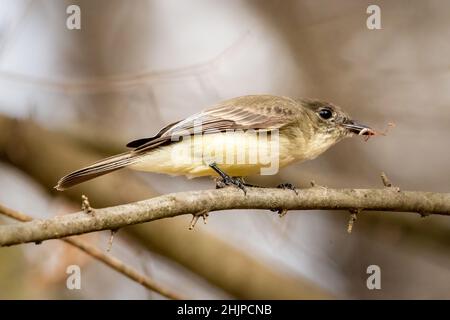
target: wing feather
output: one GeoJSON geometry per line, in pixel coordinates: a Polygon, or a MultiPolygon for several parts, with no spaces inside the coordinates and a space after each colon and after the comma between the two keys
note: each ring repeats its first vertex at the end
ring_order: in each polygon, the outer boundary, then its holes
{"type": "Polygon", "coordinates": [[[265,95],[259,95],[255,96],[245,96],[228,100],[210,109],[201,112],[165,127],[158,134],[151,138],[136,140],[142,142],[137,145],[132,142],[127,145],[136,147],[133,152],[140,153],[145,152],[163,144],[171,143],[173,136],[181,137],[179,136],[191,135],[197,132],[202,133],[207,133],[213,131],[223,131],[231,129],[265,129],[269,130],[278,129],[290,122],[299,104],[290,98],[265,95]]]}

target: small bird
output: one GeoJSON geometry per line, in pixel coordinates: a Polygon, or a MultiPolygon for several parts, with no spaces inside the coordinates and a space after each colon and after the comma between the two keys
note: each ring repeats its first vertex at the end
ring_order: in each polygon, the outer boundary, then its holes
{"type": "Polygon", "coordinates": [[[333,145],[344,138],[355,135],[376,135],[375,131],[354,121],[340,108],[330,103],[311,99],[292,99],[287,97],[267,95],[248,95],[227,100],[185,119],[167,125],[152,137],[135,140],[126,145],[132,150],[102,160],[64,176],[54,187],[58,190],[63,190],[78,184],[117,170],[126,167],[136,170],[174,175],[183,175],[189,178],[204,176],[220,177],[225,185],[233,184],[243,188],[243,182],[238,178],[256,174],[276,174],[278,169],[294,162],[314,159],[333,145]]]}

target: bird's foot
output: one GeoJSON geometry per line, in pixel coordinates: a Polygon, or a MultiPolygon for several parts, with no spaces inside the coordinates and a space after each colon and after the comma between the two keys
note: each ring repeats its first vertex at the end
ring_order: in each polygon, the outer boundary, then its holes
{"type": "Polygon", "coordinates": [[[227,174],[218,167],[216,163],[213,163],[209,165],[212,169],[218,173],[220,177],[220,179],[216,180],[216,188],[223,188],[227,186],[231,186],[232,185],[240,189],[244,192],[245,196],[247,191],[244,181],[239,177],[232,177],[227,174]]]}
{"type": "Polygon", "coordinates": [[[277,186],[277,188],[281,189],[285,189],[294,191],[297,196],[298,194],[298,192],[294,185],[290,183],[282,183],[277,186]]]}
{"type": "Polygon", "coordinates": [[[288,209],[283,208],[280,208],[276,209],[270,209],[270,211],[275,212],[277,212],[278,216],[281,218],[285,216],[287,214],[288,210],[288,209]]]}
{"type": "MultiPolygon", "coordinates": [[[[286,190],[290,190],[294,191],[297,196],[298,194],[298,192],[294,185],[290,183],[282,183],[277,186],[277,188],[286,190]]],[[[288,211],[289,210],[284,208],[280,208],[278,209],[271,209],[271,211],[276,212],[277,212],[280,218],[284,217],[287,213],[288,211]]]]}

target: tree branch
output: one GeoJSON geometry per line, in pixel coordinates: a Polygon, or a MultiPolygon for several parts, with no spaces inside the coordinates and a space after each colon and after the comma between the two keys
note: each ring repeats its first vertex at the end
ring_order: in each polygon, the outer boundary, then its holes
{"type": "MultiPolygon", "coordinates": [[[[136,282],[144,286],[144,287],[170,299],[181,300],[180,296],[161,286],[152,279],[140,273],[135,269],[127,265],[118,259],[110,255],[105,254],[99,249],[81,240],[70,238],[61,240],[81,250],[87,254],[136,282]]],[[[0,204],[0,213],[13,219],[24,222],[33,221],[32,217],[6,207],[0,204]]]]}
{"type": "Polygon", "coordinates": [[[314,209],[341,210],[355,210],[409,212],[418,213],[423,216],[431,214],[450,215],[450,194],[425,192],[401,191],[392,188],[376,189],[329,189],[321,187],[312,188],[299,190],[298,195],[291,190],[286,190],[263,188],[248,188],[246,197],[242,191],[232,188],[175,193],[161,196],[142,201],[101,209],[95,209],[91,215],[81,212],[60,216],[44,220],[35,220],[30,222],[0,226],[0,246],[6,246],[31,242],[37,242],[91,232],[103,230],[112,230],[127,226],[185,214],[194,214],[204,211],[209,212],[230,209],[269,209],[308,210],[314,209]]]}

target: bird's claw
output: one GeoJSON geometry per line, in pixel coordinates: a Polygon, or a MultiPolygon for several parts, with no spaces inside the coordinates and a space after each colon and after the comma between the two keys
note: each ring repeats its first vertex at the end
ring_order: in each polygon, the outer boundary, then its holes
{"type": "Polygon", "coordinates": [[[232,177],[227,174],[219,168],[218,167],[216,163],[213,163],[209,165],[209,166],[220,175],[220,179],[216,180],[216,188],[223,188],[227,186],[231,186],[232,185],[240,189],[244,192],[245,196],[247,192],[244,181],[241,178],[237,177],[232,177]]]}
{"type": "Polygon", "coordinates": [[[298,194],[298,192],[294,185],[291,183],[282,183],[276,186],[278,187],[276,188],[281,189],[290,190],[294,191],[297,196],[298,194]]]}
{"type": "MultiPolygon", "coordinates": [[[[278,185],[277,184],[277,188],[285,190],[290,190],[294,191],[297,196],[298,194],[298,192],[293,184],[289,183],[283,183],[278,185]]],[[[284,217],[287,214],[288,210],[289,209],[283,208],[279,208],[277,209],[271,209],[271,211],[276,212],[277,212],[280,218],[284,217]]]]}
{"type": "Polygon", "coordinates": [[[277,212],[280,218],[284,217],[287,213],[288,211],[289,210],[284,208],[281,208],[277,209],[269,209],[273,212],[277,212]]]}
{"type": "Polygon", "coordinates": [[[217,180],[216,183],[216,188],[221,189],[219,188],[223,188],[227,186],[234,186],[242,190],[246,196],[247,190],[243,181],[238,177],[234,177],[226,176],[228,177],[223,177],[217,180]]]}

